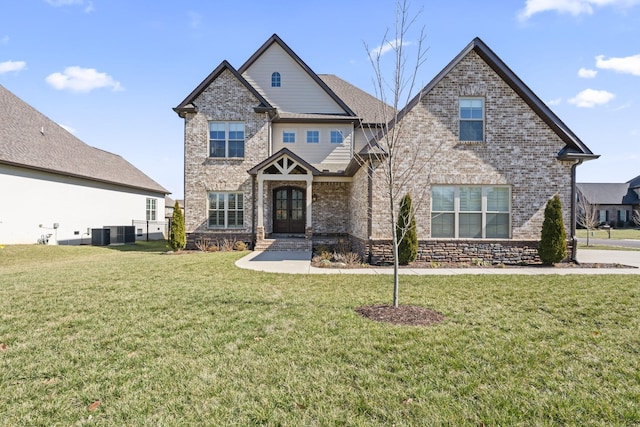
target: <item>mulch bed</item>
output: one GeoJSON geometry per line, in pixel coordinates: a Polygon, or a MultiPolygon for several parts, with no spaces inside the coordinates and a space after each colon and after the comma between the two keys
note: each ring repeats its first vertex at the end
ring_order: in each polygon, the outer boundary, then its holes
{"type": "Polygon", "coordinates": [[[391,305],[376,305],[374,306],[364,306],[356,308],[355,311],[363,317],[374,321],[391,323],[395,324],[413,326],[428,326],[442,322],[445,318],[445,316],[435,311],[424,307],[407,305],[400,305],[396,308],[391,305]]]}
{"type": "MultiPolygon", "coordinates": [[[[408,265],[402,265],[398,267],[401,269],[413,269],[417,268],[432,269],[516,269],[525,267],[530,268],[636,268],[631,266],[615,263],[576,263],[570,262],[562,263],[558,263],[551,265],[545,265],[538,263],[515,265],[494,264],[490,265],[475,265],[468,263],[441,263],[437,265],[424,262],[414,262],[408,265]]],[[[344,269],[359,268],[393,268],[393,265],[381,265],[359,264],[348,265],[343,263],[320,263],[311,261],[311,266],[319,268],[340,268],[344,269]]]]}

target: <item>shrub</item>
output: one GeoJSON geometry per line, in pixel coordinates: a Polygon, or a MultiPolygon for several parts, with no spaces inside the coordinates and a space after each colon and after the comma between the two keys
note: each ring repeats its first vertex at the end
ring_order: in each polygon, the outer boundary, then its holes
{"type": "Polygon", "coordinates": [[[331,252],[327,251],[321,251],[323,252],[319,252],[317,256],[315,256],[321,260],[326,260],[330,261],[333,259],[333,255],[331,252]]]}
{"type": "Polygon", "coordinates": [[[172,217],[171,227],[169,239],[169,244],[173,250],[183,250],[186,246],[186,241],[185,226],[184,217],[181,209],[177,201],[176,201],[174,205],[174,209],[172,217]]]}
{"type": "Polygon", "coordinates": [[[318,254],[326,253],[330,253],[332,252],[330,247],[328,245],[324,244],[320,244],[316,247],[315,252],[318,254]]]}
{"type": "Polygon", "coordinates": [[[552,199],[548,201],[545,211],[544,220],[542,230],[541,238],[538,249],[539,256],[543,264],[550,265],[554,263],[560,262],[565,259],[567,255],[566,236],[562,215],[562,205],[559,197],[556,193],[552,199]]]}
{"type": "Polygon", "coordinates": [[[219,241],[218,240],[218,245],[217,245],[220,251],[231,251],[235,248],[236,240],[231,238],[225,238],[219,241]]]}
{"type": "Polygon", "coordinates": [[[347,253],[341,254],[341,261],[350,266],[353,266],[361,264],[362,262],[360,257],[359,254],[353,252],[349,252],[347,253]]]}
{"type": "Polygon", "coordinates": [[[418,248],[416,225],[414,216],[412,210],[412,201],[410,195],[406,193],[401,202],[396,229],[396,232],[399,240],[398,247],[398,261],[400,265],[406,265],[416,260],[418,248]]]}
{"type": "Polygon", "coordinates": [[[236,241],[234,245],[234,250],[239,251],[244,251],[247,249],[247,245],[242,241],[236,241]]]}
{"type": "Polygon", "coordinates": [[[197,249],[203,252],[208,252],[211,246],[210,239],[206,238],[200,238],[195,240],[195,245],[197,249]]]}

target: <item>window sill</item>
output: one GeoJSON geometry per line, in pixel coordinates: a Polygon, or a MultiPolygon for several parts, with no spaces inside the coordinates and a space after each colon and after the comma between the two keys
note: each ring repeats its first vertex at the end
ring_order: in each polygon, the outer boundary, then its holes
{"type": "Polygon", "coordinates": [[[486,141],[458,141],[458,145],[469,146],[475,146],[486,145],[486,141]]]}

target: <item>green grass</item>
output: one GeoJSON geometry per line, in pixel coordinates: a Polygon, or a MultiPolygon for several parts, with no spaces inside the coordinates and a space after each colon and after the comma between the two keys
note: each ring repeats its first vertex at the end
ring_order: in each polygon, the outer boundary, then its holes
{"type": "MultiPolygon", "coordinates": [[[[619,229],[610,229],[611,239],[627,239],[640,240],[640,229],[627,228],[619,229]]],[[[589,233],[591,238],[602,239],[609,239],[609,232],[602,229],[596,230],[590,230],[589,233]]],[[[587,238],[587,230],[583,229],[579,229],[575,231],[578,238],[587,238]]]]}
{"type": "Polygon", "coordinates": [[[163,255],[164,247],[142,246],[143,251],[90,247],[4,246],[0,255],[0,426],[102,425],[286,425],[363,425],[525,425],[638,425],[640,421],[640,284],[635,276],[520,276],[484,275],[401,277],[400,303],[427,306],[446,315],[446,322],[429,328],[376,323],[359,317],[354,311],[357,306],[390,302],[392,289],[390,276],[281,275],[240,270],[232,264],[242,253],[163,255]],[[98,400],[102,404],[90,412],[89,405],[98,400]]]}

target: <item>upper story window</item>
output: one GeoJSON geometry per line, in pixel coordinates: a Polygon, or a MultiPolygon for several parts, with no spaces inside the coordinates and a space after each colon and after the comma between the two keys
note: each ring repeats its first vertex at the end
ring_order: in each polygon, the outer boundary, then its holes
{"type": "Polygon", "coordinates": [[[244,158],[244,149],[245,135],[243,122],[223,122],[215,121],[209,123],[209,156],[217,158],[244,158]]]}
{"type": "Polygon", "coordinates": [[[319,143],[319,131],[317,130],[311,130],[307,131],[307,143],[319,143]]]}
{"type": "Polygon", "coordinates": [[[431,237],[439,238],[510,238],[510,187],[500,186],[433,186],[431,193],[431,237]]]}
{"type": "Polygon", "coordinates": [[[338,130],[332,130],[330,134],[330,142],[333,143],[340,144],[338,143],[343,143],[343,135],[342,131],[338,130]]]}
{"type": "Polygon", "coordinates": [[[274,87],[280,87],[281,85],[281,76],[279,72],[273,72],[271,76],[271,86],[274,87]]]}
{"type": "Polygon", "coordinates": [[[295,131],[291,130],[284,130],[282,135],[282,139],[283,143],[295,143],[296,135],[295,131]]]}
{"type": "Polygon", "coordinates": [[[147,198],[146,201],[146,220],[149,221],[155,221],[157,216],[157,200],[152,198],[147,198]]]}
{"type": "Polygon", "coordinates": [[[459,141],[480,142],[484,141],[484,100],[481,98],[460,98],[459,103],[459,118],[460,122],[459,133],[459,141]]]}

